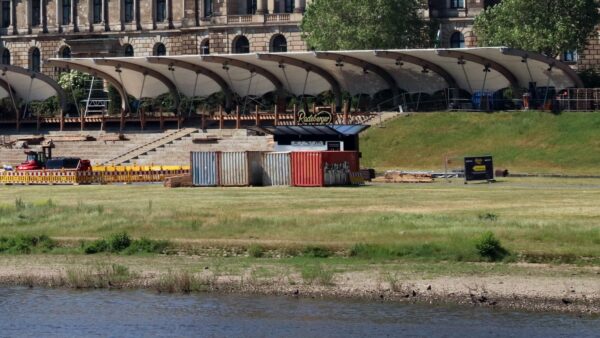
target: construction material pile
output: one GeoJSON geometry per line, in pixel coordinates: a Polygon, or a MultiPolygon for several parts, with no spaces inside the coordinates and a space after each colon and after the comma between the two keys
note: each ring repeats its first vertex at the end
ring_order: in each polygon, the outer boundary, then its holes
{"type": "Polygon", "coordinates": [[[400,171],[386,171],[384,175],[374,179],[373,182],[386,183],[433,183],[434,181],[433,175],[429,173],[412,173],[400,171]]]}

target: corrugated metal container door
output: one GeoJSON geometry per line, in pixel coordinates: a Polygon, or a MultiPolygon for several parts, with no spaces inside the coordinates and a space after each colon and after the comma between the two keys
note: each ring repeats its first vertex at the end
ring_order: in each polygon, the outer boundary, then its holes
{"type": "Polygon", "coordinates": [[[218,186],[218,152],[191,152],[191,165],[193,184],[195,186],[218,186]]]}
{"type": "Polygon", "coordinates": [[[324,174],[325,186],[331,186],[348,185],[350,182],[350,172],[356,172],[360,169],[358,152],[324,152],[323,156],[324,174]]]}
{"type": "Polygon", "coordinates": [[[291,176],[290,153],[284,152],[279,152],[277,153],[267,153],[263,154],[263,185],[268,186],[291,186],[291,176]]]}
{"type": "Polygon", "coordinates": [[[252,151],[247,153],[248,162],[248,166],[249,174],[248,172],[249,180],[249,185],[254,186],[261,186],[263,179],[263,171],[262,158],[263,152],[252,151]]]}
{"type": "Polygon", "coordinates": [[[356,172],[360,171],[360,164],[359,153],[355,151],[327,151],[323,153],[323,163],[343,163],[345,162],[349,164],[351,171],[356,172]]]}
{"type": "Polygon", "coordinates": [[[221,186],[249,186],[249,177],[248,154],[247,152],[222,152],[220,158],[219,182],[221,186]]]}
{"type": "Polygon", "coordinates": [[[291,154],[292,170],[292,183],[294,186],[305,187],[319,187],[324,185],[323,174],[323,161],[322,152],[294,152],[291,154]]]}

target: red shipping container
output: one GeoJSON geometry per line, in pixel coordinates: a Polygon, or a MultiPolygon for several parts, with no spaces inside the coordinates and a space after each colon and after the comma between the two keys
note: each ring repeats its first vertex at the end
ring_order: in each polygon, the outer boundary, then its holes
{"type": "Polygon", "coordinates": [[[300,187],[321,187],[325,186],[324,172],[325,166],[331,167],[337,165],[347,164],[351,171],[356,171],[360,168],[359,161],[359,156],[358,152],[342,152],[327,151],[323,152],[294,152],[291,154],[292,174],[292,185],[300,187]]]}

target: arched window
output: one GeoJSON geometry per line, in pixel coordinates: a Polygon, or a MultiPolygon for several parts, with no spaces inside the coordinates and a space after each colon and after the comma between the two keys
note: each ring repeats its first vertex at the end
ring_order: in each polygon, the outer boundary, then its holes
{"type": "Polygon", "coordinates": [[[154,56],[164,56],[168,53],[167,52],[165,45],[161,43],[159,43],[155,45],[154,52],[154,56]]]}
{"type": "Polygon", "coordinates": [[[273,37],[272,40],[270,48],[271,53],[272,52],[287,52],[287,41],[286,39],[283,35],[279,34],[273,37]]]}
{"type": "Polygon", "coordinates": [[[62,48],[60,55],[63,58],[67,58],[65,59],[71,58],[71,49],[67,46],[66,46],[62,48]]]}
{"type": "Polygon", "coordinates": [[[450,47],[453,48],[463,48],[465,47],[465,43],[464,36],[462,33],[458,32],[454,32],[451,36],[450,43],[450,47]]]}
{"type": "Polygon", "coordinates": [[[134,55],[134,50],[132,46],[133,45],[127,44],[124,47],[124,56],[129,57],[133,57],[134,55]]]}
{"type": "Polygon", "coordinates": [[[202,41],[200,45],[200,54],[202,55],[206,55],[210,54],[210,42],[208,38],[202,41]]]}
{"type": "Polygon", "coordinates": [[[40,72],[41,68],[41,56],[40,52],[38,48],[33,48],[30,55],[30,70],[36,72],[40,72]]]}
{"type": "Polygon", "coordinates": [[[4,48],[2,52],[2,60],[1,58],[2,64],[6,65],[10,65],[11,61],[11,56],[10,51],[6,48],[4,48]]]}
{"type": "Polygon", "coordinates": [[[233,47],[233,53],[238,54],[245,54],[250,52],[250,45],[248,40],[245,36],[241,35],[243,36],[239,36],[234,40],[233,47]]]}

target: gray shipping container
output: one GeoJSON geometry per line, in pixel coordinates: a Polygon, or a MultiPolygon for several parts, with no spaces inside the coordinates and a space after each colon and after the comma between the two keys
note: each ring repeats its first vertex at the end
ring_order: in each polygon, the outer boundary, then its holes
{"type": "Polygon", "coordinates": [[[263,185],[268,186],[291,186],[291,160],[289,152],[275,152],[273,153],[267,153],[263,154],[263,185]]]}
{"type": "Polygon", "coordinates": [[[261,152],[220,152],[219,171],[219,184],[222,186],[238,186],[261,185],[262,177],[261,152]]]}
{"type": "Polygon", "coordinates": [[[193,185],[196,186],[216,186],[219,184],[218,173],[218,152],[191,152],[191,166],[193,185]]]}

